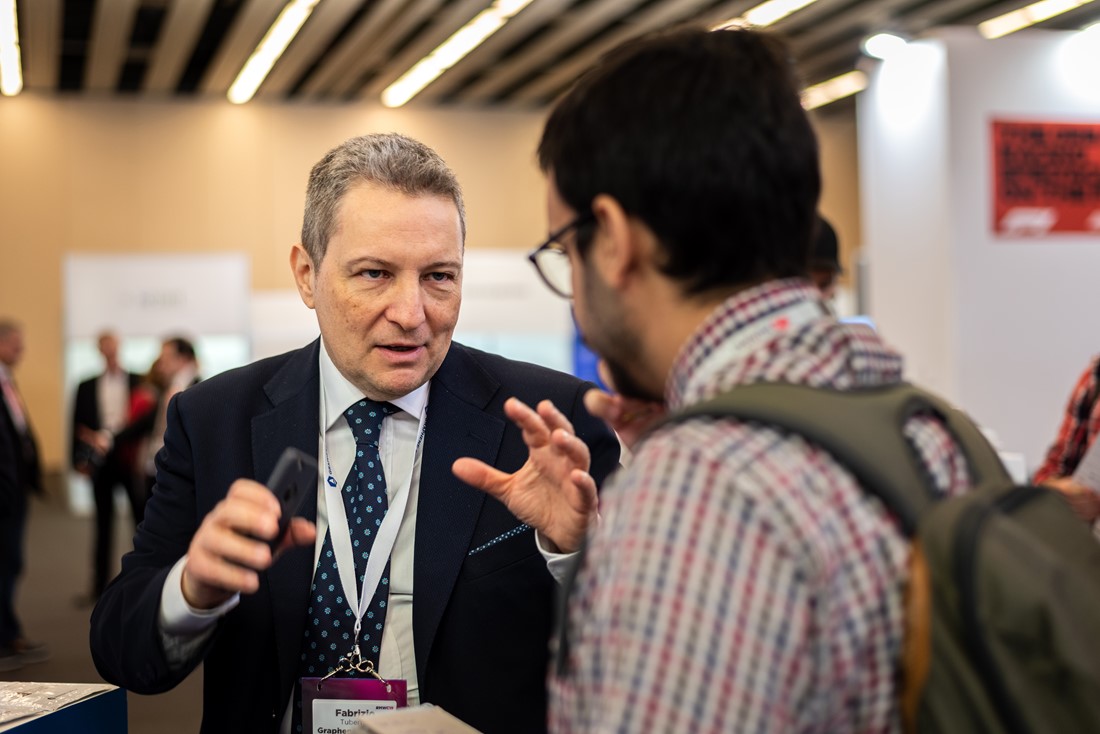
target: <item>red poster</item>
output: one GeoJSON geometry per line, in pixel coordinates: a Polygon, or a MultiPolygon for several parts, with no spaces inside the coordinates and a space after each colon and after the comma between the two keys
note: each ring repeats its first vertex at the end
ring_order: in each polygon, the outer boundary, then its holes
{"type": "Polygon", "coordinates": [[[993,121],[994,229],[996,233],[1014,236],[1042,236],[1052,232],[1100,234],[1100,124],[1072,124],[1037,122],[1013,122],[993,121]]]}

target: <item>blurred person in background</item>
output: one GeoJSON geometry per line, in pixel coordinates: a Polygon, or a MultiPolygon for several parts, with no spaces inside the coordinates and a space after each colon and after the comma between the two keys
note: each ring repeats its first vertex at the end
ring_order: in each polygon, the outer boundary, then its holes
{"type": "Polygon", "coordinates": [[[28,507],[28,498],[31,494],[42,495],[43,489],[37,443],[26,406],[16,384],[13,371],[22,359],[24,348],[23,330],[19,323],[0,317],[0,671],[8,671],[49,658],[48,650],[44,644],[27,638],[15,609],[16,586],[24,566],[24,544],[28,507]]]}
{"type": "Polygon", "coordinates": [[[103,360],[103,373],[79,383],[75,396],[72,421],[71,458],[73,468],[91,479],[94,500],[95,524],[93,547],[93,573],[90,594],[77,598],[78,606],[92,605],[99,596],[111,576],[115,510],[115,490],[121,486],[126,492],[135,526],[142,520],[147,489],[134,471],[133,452],[141,436],[119,438],[118,434],[131,422],[131,403],[142,377],[123,369],[119,361],[120,339],[114,332],[106,331],[98,335],[97,346],[103,360]]]}
{"type": "Polygon", "coordinates": [[[1094,523],[1100,520],[1100,487],[1086,487],[1073,476],[1082,460],[1093,445],[1100,430],[1100,356],[1094,356],[1078,378],[1067,402],[1059,429],[1040,466],[1033,476],[1033,482],[1055,488],[1063,493],[1080,516],[1088,522],[1094,523]]]}

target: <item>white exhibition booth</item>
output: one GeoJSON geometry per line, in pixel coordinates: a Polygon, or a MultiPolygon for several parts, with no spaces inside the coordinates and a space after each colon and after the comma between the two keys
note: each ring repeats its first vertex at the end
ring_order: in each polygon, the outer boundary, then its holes
{"type": "Polygon", "coordinates": [[[1002,449],[1023,453],[1030,473],[1036,469],[1055,433],[1075,379],[1100,347],[1092,321],[1100,311],[1100,213],[1074,211],[1073,190],[1055,157],[1038,158],[1005,141],[995,152],[994,129],[1067,130],[1097,137],[1074,144],[1092,162],[1085,165],[1084,200],[1100,209],[1100,35],[1099,29],[1078,33],[1031,30],[989,41],[972,29],[945,29],[910,45],[902,56],[882,62],[871,73],[870,85],[857,100],[862,225],[868,310],[886,340],[905,354],[912,379],[952,399],[998,437],[1002,449]],[[1047,197],[1040,206],[1007,207],[1021,178],[1017,165],[1045,169],[1031,177],[1032,196],[1047,197]]]}

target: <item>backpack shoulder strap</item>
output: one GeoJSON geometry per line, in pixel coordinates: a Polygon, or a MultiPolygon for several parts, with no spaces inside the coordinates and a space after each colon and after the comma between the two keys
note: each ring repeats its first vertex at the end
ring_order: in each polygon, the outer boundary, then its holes
{"type": "Polygon", "coordinates": [[[935,396],[905,382],[885,387],[844,391],[785,383],[756,383],[740,386],[669,416],[660,426],[703,417],[726,417],[772,425],[797,434],[824,449],[849,470],[864,488],[878,496],[898,519],[905,533],[911,537],[924,511],[937,499],[929,472],[902,431],[906,421],[918,414],[931,414],[942,421],[964,453],[973,483],[980,485],[1010,482],[1002,462],[978,428],[960,411],[935,396]]]}

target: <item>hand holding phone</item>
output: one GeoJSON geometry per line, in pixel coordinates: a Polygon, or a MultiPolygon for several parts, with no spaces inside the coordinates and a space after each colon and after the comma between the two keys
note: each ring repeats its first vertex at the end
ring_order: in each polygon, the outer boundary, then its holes
{"type": "Polygon", "coordinates": [[[266,484],[279,501],[281,510],[277,534],[269,543],[273,551],[280,544],[285,536],[292,517],[297,514],[309,492],[315,492],[317,487],[318,466],[313,457],[293,447],[286,447],[266,484]]]}

